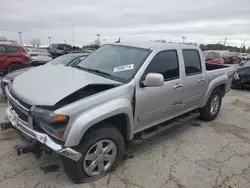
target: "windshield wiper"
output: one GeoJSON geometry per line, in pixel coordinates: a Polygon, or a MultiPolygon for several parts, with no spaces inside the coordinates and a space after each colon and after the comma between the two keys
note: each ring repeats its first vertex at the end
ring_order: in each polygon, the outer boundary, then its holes
{"type": "Polygon", "coordinates": [[[94,72],[105,76],[111,76],[111,74],[101,71],[97,69],[92,69],[79,66],[75,66],[76,68],[90,72],[94,72]]]}

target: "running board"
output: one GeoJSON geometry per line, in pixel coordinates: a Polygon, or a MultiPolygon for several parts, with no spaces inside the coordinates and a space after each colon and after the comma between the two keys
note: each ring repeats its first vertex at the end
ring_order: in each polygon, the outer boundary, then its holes
{"type": "Polygon", "coordinates": [[[156,128],[152,131],[148,132],[150,131],[144,132],[146,131],[141,132],[138,138],[136,138],[130,142],[134,143],[138,143],[144,140],[146,140],[150,138],[154,137],[163,132],[175,126],[181,125],[182,124],[187,123],[193,120],[198,118],[200,115],[199,111],[194,113],[190,113],[186,115],[180,116],[180,117],[175,119],[175,120],[168,124],[169,123],[162,123],[159,125],[155,126],[156,128]]]}

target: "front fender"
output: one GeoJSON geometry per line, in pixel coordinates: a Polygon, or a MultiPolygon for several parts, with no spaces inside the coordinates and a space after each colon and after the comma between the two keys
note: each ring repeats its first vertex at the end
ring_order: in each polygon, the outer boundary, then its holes
{"type": "Polygon", "coordinates": [[[90,109],[84,112],[74,121],[71,129],[70,130],[66,140],[65,145],[66,147],[70,147],[75,146],[79,144],[85,132],[92,126],[110,117],[120,114],[126,114],[129,120],[128,123],[127,128],[129,139],[133,136],[131,132],[131,126],[133,123],[133,113],[131,103],[128,99],[122,98],[118,99],[114,99],[105,103],[90,109]]]}
{"type": "Polygon", "coordinates": [[[226,74],[225,74],[223,75],[222,75],[214,79],[209,83],[208,88],[205,95],[202,103],[200,107],[204,107],[206,104],[213,90],[217,87],[224,84],[228,84],[227,83],[228,78],[226,74]]]}

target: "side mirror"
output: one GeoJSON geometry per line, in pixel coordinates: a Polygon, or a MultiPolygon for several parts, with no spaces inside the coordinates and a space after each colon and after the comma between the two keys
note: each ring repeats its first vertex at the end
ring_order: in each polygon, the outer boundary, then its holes
{"type": "Polygon", "coordinates": [[[164,78],[162,74],[156,73],[150,73],[146,75],[145,79],[142,84],[145,87],[156,87],[163,86],[164,84],[164,78]]]}

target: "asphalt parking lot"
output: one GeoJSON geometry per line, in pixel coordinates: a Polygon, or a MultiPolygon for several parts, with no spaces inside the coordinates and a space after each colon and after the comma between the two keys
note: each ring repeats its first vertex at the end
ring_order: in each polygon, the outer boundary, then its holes
{"type": "MultiPolygon", "coordinates": [[[[72,184],[64,172],[59,157],[55,154],[51,156],[43,156],[40,160],[36,160],[32,154],[28,154],[18,157],[14,149],[15,145],[22,139],[18,132],[12,129],[0,133],[0,187],[3,188],[59,188],[104,188],[108,187],[117,188],[208,188],[250,188],[250,93],[246,91],[231,90],[226,96],[223,101],[221,112],[216,120],[212,122],[208,122],[198,121],[183,125],[179,127],[175,127],[158,137],[142,144],[128,145],[130,156],[126,157],[118,169],[98,181],[87,184],[72,184]]],[[[5,100],[1,100],[0,105],[0,113],[2,119],[4,117],[6,106],[5,100]]]]}

